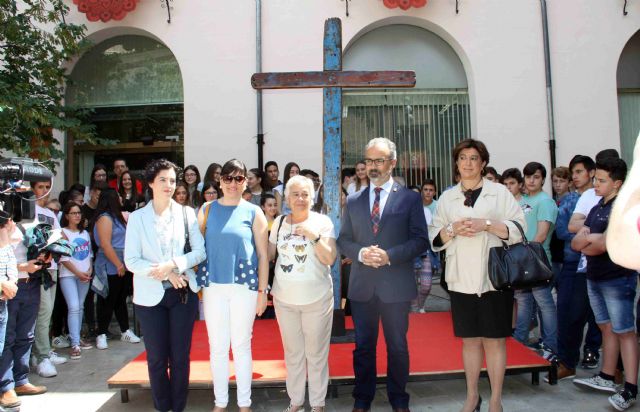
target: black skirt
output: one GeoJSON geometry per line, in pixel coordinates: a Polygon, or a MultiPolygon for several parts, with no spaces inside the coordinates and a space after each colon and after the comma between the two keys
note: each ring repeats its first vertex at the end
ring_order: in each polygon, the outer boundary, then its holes
{"type": "Polygon", "coordinates": [[[483,293],[480,297],[476,294],[469,294],[450,291],[452,317],[455,337],[464,338],[480,337],[491,338],[504,338],[512,335],[512,325],[513,303],[514,296],[513,292],[490,291],[483,293]]]}

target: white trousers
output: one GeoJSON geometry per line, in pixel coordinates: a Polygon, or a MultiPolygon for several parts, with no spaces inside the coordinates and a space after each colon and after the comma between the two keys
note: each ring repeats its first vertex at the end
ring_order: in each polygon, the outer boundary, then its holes
{"type": "Polygon", "coordinates": [[[229,364],[229,348],[233,351],[237,391],[237,401],[239,407],[251,407],[252,361],[251,341],[253,325],[256,313],[257,292],[249,290],[246,285],[228,284],[212,284],[203,289],[203,306],[210,347],[210,359],[214,390],[215,406],[226,408],[229,400],[228,392],[230,371],[229,364]]]}
{"type": "Polygon", "coordinates": [[[283,302],[274,297],[274,305],[283,343],[287,373],[286,380],[286,388],[292,405],[301,406],[305,404],[305,385],[308,378],[309,394],[309,402],[312,407],[325,405],[329,376],[328,359],[333,316],[333,294],[330,289],[319,301],[306,305],[292,305],[283,302]]]}

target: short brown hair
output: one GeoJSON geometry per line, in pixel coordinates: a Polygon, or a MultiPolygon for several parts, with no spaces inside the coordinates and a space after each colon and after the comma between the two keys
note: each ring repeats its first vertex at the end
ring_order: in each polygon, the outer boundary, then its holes
{"type": "Polygon", "coordinates": [[[553,169],[552,174],[553,177],[556,177],[570,181],[571,179],[571,172],[568,167],[562,166],[560,166],[553,169]]]}
{"type": "MultiPolygon", "coordinates": [[[[489,164],[490,156],[488,151],[484,143],[478,140],[472,139],[465,139],[458,143],[455,147],[453,151],[453,169],[454,175],[458,173],[457,168],[456,161],[459,156],[461,151],[467,149],[475,149],[479,154],[482,160],[487,164],[489,164]]],[[[484,176],[486,172],[483,167],[482,174],[484,176]]]]}

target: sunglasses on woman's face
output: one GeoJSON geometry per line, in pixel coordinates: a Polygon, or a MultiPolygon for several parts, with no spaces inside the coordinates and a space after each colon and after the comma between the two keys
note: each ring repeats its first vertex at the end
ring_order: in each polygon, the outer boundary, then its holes
{"type": "Polygon", "coordinates": [[[230,184],[235,180],[236,183],[241,184],[246,180],[246,177],[241,175],[232,176],[230,175],[225,175],[221,177],[221,180],[226,184],[230,184]]]}

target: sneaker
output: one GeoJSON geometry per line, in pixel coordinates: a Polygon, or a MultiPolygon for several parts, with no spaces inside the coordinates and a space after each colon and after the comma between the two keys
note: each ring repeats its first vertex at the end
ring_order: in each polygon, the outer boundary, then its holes
{"type": "Polygon", "coordinates": [[[38,364],[37,368],[37,372],[39,376],[46,378],[53,377],[57,375],[57,371],[54,365],[50,359],[49,358],[45,358],[38,364]]]}
{"type": "Polygon", "coordinates": [[[589,388],[594,389],[605,392],[613,393],[617,393],[617,386],[614,381],[604,379],[599,375],[597,374],[589,378],[574,379],[573,382],[576,386],[589,388]]]}
{"type": "Polygon", "coordinates": [[[92,349],[93,347],[94,346],[90,343],[81,339],[79,345],[82,350],[92,349]]]}
{"type": "Polygon", "coordinates": [[[96,337],[96,347],[101,350],[108,349],[107,339],[105,334],[101,334],[96,337]]]}
{"type": "Polygon", "coordinates": [[[72,345],[71,344],[69,337],[64,335],[59,335],[61,336],[54,337],[52,341],[52,346],[57,349],[68,348],[72,345]]]}
{"type": "Polygon", "coordinates": [[[581,363],[581,367],[585,369],[594,369],[598,367],[599,361],[599,354],[596,350],[595,352],[591,350],[588,349],[584,351],[584,353],[583,358],[581,363]]]}
{"type": "MultiPolygon", "coordinates": [[[[559,361],[557,368],[557,379],[558,381],[566,379],[575,378],[576,374],[576,370],[568,368],[563,364],[559,361]]],[[[549,383],[549,375],[547,374],[544,379],[545,383],[549,383]]]]}
{"type": "Polygon", "coordinates": [[[122,333],[120,339],[120,340],[124,342],[134,343],[138,343],[142,340],[137,336],[136,336],[132,330],[128,328],[128,330],[122,333]]]}
{"type": "Polygon", "coordinates": [[[70,353],[70,357],[72,360],[76,360],[81,359],[81,350],[80,346],[76,345],[77,346],[73,346],[70,353]]]}
{"type": "Polygon", "coordinates": [[[636,401],[636,397],[635,397],[627,390],[623,390],[616,393],[608,398],[609,403],[616,409],[619,411],[623,411],[627,409],[636,401]]]}
{"type": "Polygon", "coordinates": [[[304,407],[302,406],[294,405],[290,404],[283,412],[295,412],[304,411],[304,407]]]}
{"type": "Polygon", "coordinates": [[[51,362],[55,365],[60,365],[65,363],[69,360],[67,358],[59,355],[54,351],[53,350],[49,352],[49,358],[51,362]]]}
{"type": "Polygon", "coordinates": [[[314,406],[316,407],[312,407],[311,412],[325,412],[325,407],[323,406],[314,406]]]}

